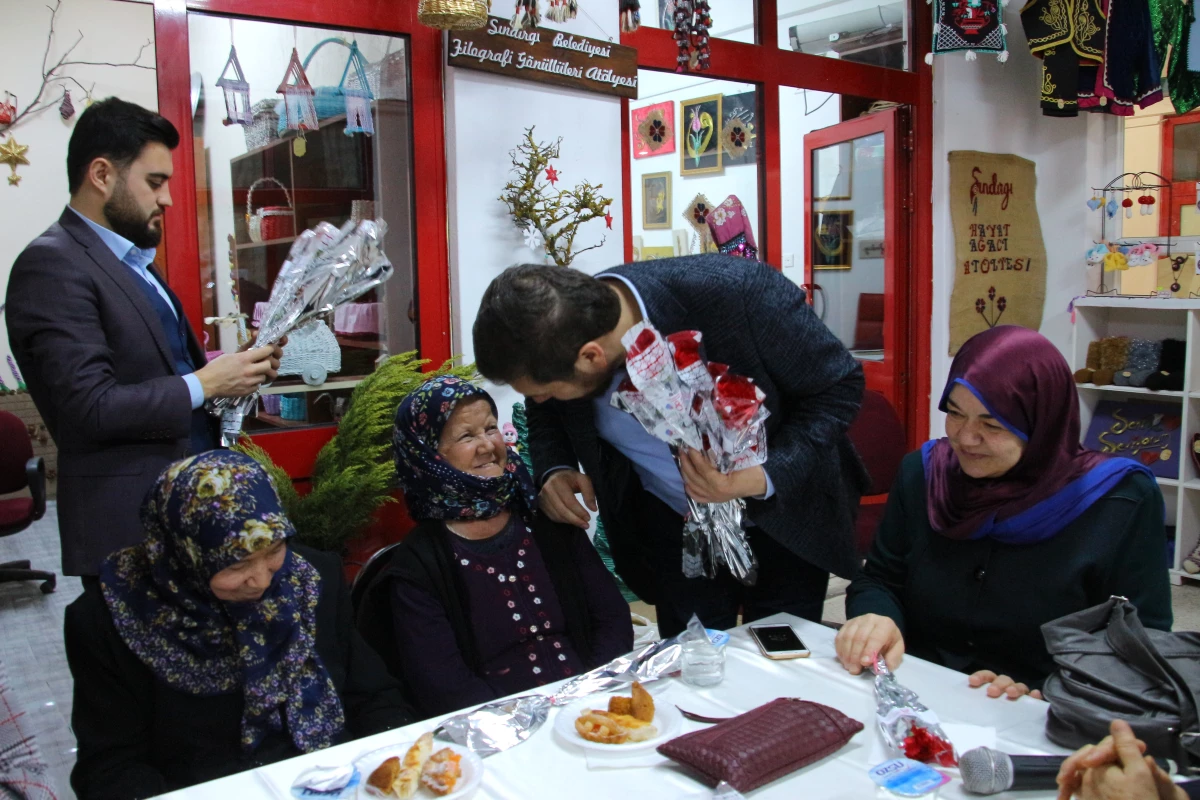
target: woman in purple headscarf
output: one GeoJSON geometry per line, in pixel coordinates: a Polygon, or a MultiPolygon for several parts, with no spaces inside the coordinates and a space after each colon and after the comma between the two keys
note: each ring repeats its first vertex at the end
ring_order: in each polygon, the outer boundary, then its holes
{"type": "Polygon", "coordinates": [[[989,697],[1035,695],[1054,667],[1039,630],[1043,623],[1121,595],[1135,603],[1145,626],[1169,631],[1172,619],[1165,552],[1164,501],[1152,473],[1136,460],[1106,456],[1080,446],[1079,401],[1069,367],[1057,349],[1037,331],[1002,325],[971,338],[957,353],[938,407],[946,416],[946,438],[932,441],[905,458],[864,568],[849,586],[846,605],[849,621],[836,637],[837,655],[846,668],[857,675],[881,652],[893,668],[906,652],[969,674],[970,686],[987,688],[989,697]]]}

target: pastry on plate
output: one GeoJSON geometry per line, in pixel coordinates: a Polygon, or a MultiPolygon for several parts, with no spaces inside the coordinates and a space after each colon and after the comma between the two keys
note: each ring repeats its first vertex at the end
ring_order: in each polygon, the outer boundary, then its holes
{"type": "Polygon", "coordinates": [[[431,756],[422,770],[421,779],[422,784],[433,793],[440,796],[448,794],[453,791],[458,780],[462,776],[461,761],[461,755],[449,748],[443,748],[431,756]]]}
{"type": "Polygon", "coordinates": [[[622,713],[630,713],[639,720],[649,723],[653,721],[655,714],[655,708],[654,701],[649,692],[645,690],[639,682],[635,681],[632,686],[631,711],[622,713]]]}
{"type": "Polygon", "coordinates": [[[401,768],[400,758],[394,756],[383,761],[370,775],[367,780],[368,785],[384,795],[397,795],[396,784],[400,774],[401,768]]]}
{"type": "Polygon", "coordinates": [[[658,734],[657,727],[630,715],[615,714],[610,712],[586,709],[575,722],[576,732],[586,740],[603,744],[623,744],[644,741],[654,738],[658,734]]]}
{"type": "Polygon", "coordinates": [[[400,772],[394,787],[394,794],[403,800],[414,797],[419,787],[422,771],[432,752],[433,740],[433,733],[424,733],[410,748],[404,758],[400,772]]]}

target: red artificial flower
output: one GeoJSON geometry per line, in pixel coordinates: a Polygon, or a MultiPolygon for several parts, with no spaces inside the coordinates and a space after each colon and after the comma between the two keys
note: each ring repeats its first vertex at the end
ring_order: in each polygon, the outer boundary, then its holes
{"type": "Polygon", "coordinates": [[[627,354],[630,358],[639,355],[655,344],[656,338],[654,331],[649,328],[644,328],[635,341],[633,346],[627,354]]]}
{"type": "Polygon", "coordinates": [[[726,427],[735,430],[744,428],[748,425],[760,408],[762,401],[752,380],[742,376],[726,374],[716,378],[713,395],[714,406],[726,427]]]}
{"type": "Polygon", "coordinates": [[[957,760],[954,755],[953,746],[948,742],[930,733],[924,726],[914,725],[909,729],[909,734],[902,742],[903,749],[906,757],[924,763],[935,763],[944,767],[952,767],[957,766],[957,760]]]}
{"type": "Polygon", "coordinates": [[[604,218],[606,222],[606,228],[612,230],[612,223],[614,218],[611,215],[607,209],[604,218]]]}
{"type": "Polygon", "coordinates": [[[666,337],[671,344],[674,352],[674,358],[677,369],[682,370],[701,360],[700,353],[700,335],[698,331],[686,330],[671,334],[666,337]]]}

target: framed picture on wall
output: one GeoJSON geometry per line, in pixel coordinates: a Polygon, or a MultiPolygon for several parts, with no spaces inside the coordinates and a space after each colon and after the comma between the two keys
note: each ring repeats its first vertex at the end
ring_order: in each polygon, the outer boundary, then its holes
{"type": "Polygon", "coordinates": [[[633,157],[637,159],[674,153],[676,149],[675,117],[674,102],[667,101],[631,110],[633,157]]]}
{"type": "Polygon", "coordinates": [[[812,173],[815,178],[812,195],[814,200],[850,200],[852,196],[852,180],[853,174],[852,147],[850,142],[844,142],[812,151],[812,173]]]}
{"type": "Polygon", "coordinates": [[[643,247],[642,252],[642,260],[654,260],[664,258],[670,258],[675,256],[673,247],[665,246],[667,247],[660,246],[656,247],[643,247]]]}
{"type": "Polygon", "coordinates": [[[852,239],[853,211],[814,211],[812,215],[813,222],[811,263],[814,270],[849,270],[852,265],[852,239]]]}
{"type": "Polygon", "coordinates": [[[722,149],[720,143],[720,129],[722,118],[722,95],[714,95],[680,102],[679,124],[681,128],[681,174],[685,176],[723,172],[722,149]]]}
{"type": "Polygon", "coordinates": [[[672,172],[661,172],[642,175],[642,228],[647,229],[667,229],[671,227],[670,212],[672,207],[671,200],[671,184],[672,172]]]}
{"type": "Polygon", "coordinates": [[[724,166],[745,165],[757,165],[757,154],[755,126],[757,103],[755,90],[738,94],[723,96],[722,111],[721,145],[724,152],[723,160],[724,166]]]}

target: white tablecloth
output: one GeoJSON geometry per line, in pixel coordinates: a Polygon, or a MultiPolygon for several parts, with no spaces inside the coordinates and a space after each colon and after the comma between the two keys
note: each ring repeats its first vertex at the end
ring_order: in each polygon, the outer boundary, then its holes
{"type": "MultiPolygon", "coordinates": [[[[674,678],[655,692],[657,703],[674,703],[689,711],[710,716],[738,715],[778,697],[797,697],[829,705],[864,723],[864,729],[835,755],[753,792],[754,800],[809,798],[816,800],[871,800],[877,792],[866,771],[881,759],[875,722],[873,685],[870,677],[850,675],[835,661],[832,630],[785,614],[764,621],[792,622],[812,652],[811,658],[774,662],[761,656],[744,626],[730,632],[725,680],[715,687],[698,691],[674,678]]],[[[561,741],[553,730],[554,708],[546,724],[524,744],[485,759],[486,773],[476,798],[491,800],[523,800],[553,798],[620,800],[710,797],[712,793],[672,764],[624,769],[589,769],[582,751],[561,741]]],[[[944,722],[995,728],[997,748],[1015,754],[1066,754],[1044,737],[1046,703],[1026,697],[1016,701],[987,698],[982,689],[970,689],[964,675],[909,656],[898,670],[898,680],[913,689],[944,722]]],[[[411,741],[419,734],[436,726],[435,719],[165,795],[172,800],[286,800],[294,777],[309,766],[348,763],[361,754],[386,745],[411,741]]],[[[940,789],[938,798],[969,798],[957,779],[940,789]]],[[[1056,797],[1053,791],[998,795],[994,797],[1031,800],[1056,797]]],[[[684,733],[706,726],[685,720],[684,733]]]]}

